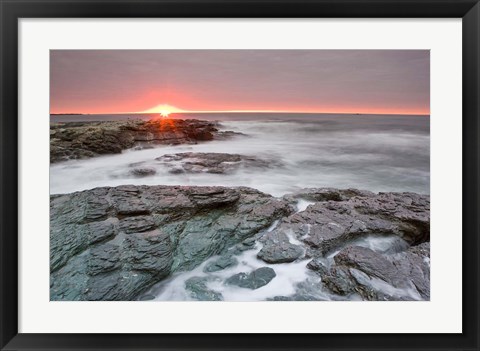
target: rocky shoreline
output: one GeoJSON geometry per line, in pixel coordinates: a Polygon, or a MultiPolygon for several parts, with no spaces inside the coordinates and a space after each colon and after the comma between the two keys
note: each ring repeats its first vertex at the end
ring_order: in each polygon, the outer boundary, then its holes
{"type": "Polygon", "coordinates": [[[245,187],[159,186],[125,186],[105,187],[62,195],[52,195],[50,200],[51,252],[50,300],[142,300],[153,298],[147,294],[152,286],[180,272],[186,272],[204,264],[203,275],[193,277],[184,282],[192,300],[224,300],[222,293],[211,287],[216,284],[254,290],[267,286],[276,280],[277,265],[302,263],[309,272],[309,279],[298,284],[294,294],[273,296],[269,300],[322,300],[327,295],[334,300],[428,300],[430,296],[430,229],[429,196],[412,193],[375,193],[353,189],[340,190],[327,188],[305,189],[279,198],[245,187]],[[233,274],[221,282],[214,274],[236,267],[241,254],[255,249],[257,259],[264,263],[263,267],[233,274]],[[365,245],[378,240],[389,245],[365,245]]]}
{"type": "Polygon", "coordinates": [[[93,122],[74,122],[54,123],[50,124],[50,162],[55,163],[75,159],[84,159],[106,154],[115,154],[131,148],[144,148],[159,144],[167,145],[188,144],[214,140],[224,140],[240,134],[232,131],[219,131],[219,123],[193,119],[185,120],[160,118],[146,121],[140,120],[93,122]]]}

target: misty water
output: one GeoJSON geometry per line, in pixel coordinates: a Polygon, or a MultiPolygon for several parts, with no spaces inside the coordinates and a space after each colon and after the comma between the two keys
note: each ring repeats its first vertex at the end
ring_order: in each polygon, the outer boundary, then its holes
{"type": "MultiPolygon", "coordinates": [[[[408,191],[429,194],[429,117],[423,116],[339,115],[301,114],[187,114],[176,118],[191,118],[217,120],[221,122],[221,130],[230,130],[246,134],[229,140],[211,141],[194,145],[158,146],[152,149],[127,150],[120,154],[97,157],[92,159],[71,161],[50,165],[50,194],[67,193],[102,186],[115,186],[123,184],[166,185],[203,185],[248,186],[276,196],[280,196],[305,187],[359,188],[374,191],[408,191]],[[170,174],[164,164],[154,159],[163,155],[184,152],[216,152],[249,155],[272,161],[280,166],[268,168],[244,168],[230,174],[170,174]],[[131,174],[132,164],[155,169],[157,174],[148,177],[138,178],[131,174]]],[[[53,121],[104,120],[134,118],[130,115],[88,115],[84,116],[53,116],[53,121]]],[[[142,118],[151,118],[145,114],[142,118]]]]}
{"type": "MultiPolygon", "coordinates": [[[[140,300],[173,301],[185,301],[194,300],[189,292],[185,288],[185,284],[188,279],[195,277],[206,278],[206,287],[211,290],[222,294],[224,301],[262,301],[295,296],[300,302],[308,296],[307,301],[313,298],[317,301],[352,300],[362,300],[361,296],[355,294],[343,297],[332,293],[325,289],[321,283],[321,278],[306,267],[310,259],[304,258],[291,263],[281,263],[269,264],[257,258],[257,254],[262,248],[262,244],[257,241],[253,250],[248,250],[234,256],[238,262],[236,265],[216,272],[207,272],[204,267],[221,256],[213,256],[191,271],[177,273],[155,285],[139,297],[140,300]],[[254,290],[224,284],[225,280],[235,274],[243,272],[249,272],[262,267],[269,267],[274,269],[276,276],[271,282],[260,288],[254,290]]],[[[407,243],[395,236],[371,236],[363,237],[348,244],[368,248],[376,252],[393,254],[408,247],[407,243]]],[[[397,299],[407,298],[413,300],[422,300],[414,286],[401,289],[396,288],[377,278],[365,277],[365,284],[388,294],[397,299]]],[[[340,249],[324,258],[323,263],[329,268],[334,262],[334,257],[340,249]]],[[[292,236],[289,239],[292,244],[303,244],[292,236]]],[[[278,221],[265,231],[272,231],[276,227],[278,221]]]]}
{"type": "MultiPolygon", "coordinates": [[[[127,150],[120,154],[52,164],[50,168],[50,194],[68,193],[103,186],[115,186],[125,184],[148,185],[212,185],[252,187],[275,196],[280,196],[307,187],[357,188],[376,192],[385,191],[408,191],[429,194],[429,144],[429,116],[332,115],[291,114],[199,114],[176,117],[215,120],[220,121],[220,130],[230,130],[245,134],[231,139],[206,142],[193,145],[159,146],[150,149],[127,150]],[[236,172],[225,174],[200,173],[196,174],[170,174],[167,167],[155,159],[163,155],[184,152],[211,152],[232,153],[253,156],[272,161],[277,166],[269,168],[241,168],[236,172]],[[146,177],[138,178],[131,174],[132,164],[156,169],[156,174],[146,177]]],[[[257,301],[305,293],[319,300],[340,299],[338,295],[332,295],[323,289],[319,277],[306,268],[309,259],[301,259],[292,263],[270,265],[255,257],[262,247],[258,241],[252,250],[245,251],[235,256],[239,264],[218,272],[206,273],[203,267],[219,256],[211,258],[192,271],[177,273],[156,285],[139,298],[159,300],[190,300],[191,296],[185,289],[185,281],[192,277],[209,277],[207,287],[221,293],[226,301],[257,301]],[[268,284],[256,290],[228,286],[223,283],[226,278],[240,272],[248,272],[264,266],[273,267],[277,276],[268,284]]],[[[381,236],[366,236],[354,243],[376,251],[394,253],[396,249],[405,249],[397,237],[381,236]]],[[[380,280],[369,280],[368,284],[399,298],[421,299],[415,288],[398,290],[380,280]]],[[[131,119],[128,115],[91,115],[87,116],[53,116],[52,122],[70,121],[131,119]]],[[[311,203],[300,199],[297,207],[298,211],[304,210],[311,203]]],[[[324,258],[327,266],[332,263],[335,252],[324,258]]],[[[299,244],[298,238],[291,236],[291,243],[299,244]]],[[[348,296],[349,300],[361,299],[361,296],[348,296]]],[[[149,119],[152,115],[143,115],[142,119],[149,119]]]]}

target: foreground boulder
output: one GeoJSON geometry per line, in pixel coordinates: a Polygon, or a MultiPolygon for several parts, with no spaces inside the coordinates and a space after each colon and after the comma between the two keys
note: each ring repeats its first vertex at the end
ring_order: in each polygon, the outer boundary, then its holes
{"type": "Polygon", "coordinates": [[[232,137],[238,134],[234,132],[222,132],[218,130],[215,122],[196,120],[167,119],[163,118],[149,121],[138,120],[95,122],[73,122],[50,124],[50,162],[52,163],[74,159],[83,159],[105,154],[112,154],[119,153],[123,150],[135,147],[141,148],[157,144],[192,144],[202,141],[207,141],[232,137]]]}
{"type": "Polygon", "coordinates": [[[52,300],[132,300],[142,292],[175,271],[192,269],[210,257],[223,254],[230,248],[270,226],[274,221],[291,213],[292,209],[287,202],[248,188],[157,186],[120,186],[115,188],[105,187],[64,195],[51,195],[50,212],[50,236],[51,282],[50,296],[52,300]]]}

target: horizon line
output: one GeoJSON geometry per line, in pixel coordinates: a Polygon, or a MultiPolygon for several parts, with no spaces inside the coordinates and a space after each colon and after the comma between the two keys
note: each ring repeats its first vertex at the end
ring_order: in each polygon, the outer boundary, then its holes
{"type": "MultiPolygon", "coordinates": [[[[411,112],[407,113],[375,112],[329,112],[307,111],[289,111],[267,110],[223,110],[221,111],[217,110],[213,111],[203,110],[198,111],[173,111],[169,113],[170,115],[191,114],[200,114],[241,113],[278,113],[305,114],[328,114],[351,115],[409,115],[426,116],[430,116],[430,113],[425,113],[411,112]]],[[[150,115],[161,114],[158,112],[122,112],[100,113],[81,113],[63,112],[61,113],[50,113],[50,115],[117,115],[132,114],[141,115],[152,114],[150,115]]]]}

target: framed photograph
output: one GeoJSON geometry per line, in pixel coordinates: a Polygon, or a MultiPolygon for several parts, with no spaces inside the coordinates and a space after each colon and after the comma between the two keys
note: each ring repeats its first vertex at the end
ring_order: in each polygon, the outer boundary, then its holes
{"type": "Polygon", "coordinates": [[[480,6],[476,0],[386,1],[161,1],[5,1],[1,3],[2,32],[1,199],[1,350],[51,349],[154,349],[259,349],[392,350],[427,349],[478,350],[478,327],[478,155],[480,6]]]}

